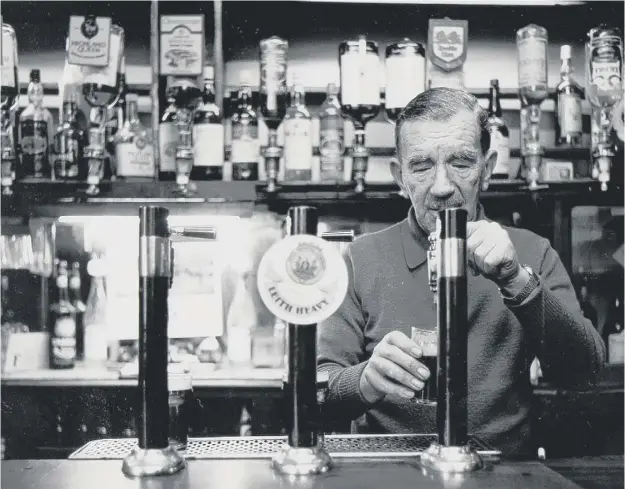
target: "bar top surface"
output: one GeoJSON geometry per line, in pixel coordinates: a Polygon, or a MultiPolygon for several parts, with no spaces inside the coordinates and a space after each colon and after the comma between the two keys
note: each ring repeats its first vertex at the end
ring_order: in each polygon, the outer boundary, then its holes
{"type": "MultiPolygon", "coordinates": [[[[369,459],[365,460],[338,460],[330,472],[315,477],[294,479],[274,473],[267,460],[190,460],[186,469],[171,476],[140,479],[129,479],[121,473],[121,461],[42,460],[25,460],[3,461],[1,465],[1,480],[3,488],[14,489],[82,489],[86,487],[109,487],[117,489],[170,489],[204,489],[212,487],[226,487],[230,489],[264,488],[325,489],[453,489],[577,489],[581,487],[538,462],[504,462],[467,475],[460,479],[443,479],[439,474],[423,473],[419,462],[410,460],[369,459]]],[[[610,477],[600,482],[603,489],[623,488],[622,458],[615,458],[612,463],[615,470],[605,471],[610,477]]]]}

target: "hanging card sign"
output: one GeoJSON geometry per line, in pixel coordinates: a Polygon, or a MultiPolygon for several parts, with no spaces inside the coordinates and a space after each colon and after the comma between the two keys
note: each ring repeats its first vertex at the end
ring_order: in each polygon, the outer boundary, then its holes
{"type": "Polygon", "coordinates": [[[430,88],[437,86],[443,86],[463,88],[464,84],[463,65],[466,59],[468,43],[468,21],[446,19],[429,19],[427,52],[430,66],[430,88]]]}
{"type": "Polygon", "coordinates": [[[162,15],[160,26],[160,75],[189,76],[202,76],[204,56],[204,15],[162,15]]]}
{"type": "Polygon", "coordinates": [[[68,63],[76,65],[85,66],[106,67],[109,63],[111,20],[109,17],[98,17],[90,15],[85,17],[81,16],[70,16],[68,51],[68,63]]]}

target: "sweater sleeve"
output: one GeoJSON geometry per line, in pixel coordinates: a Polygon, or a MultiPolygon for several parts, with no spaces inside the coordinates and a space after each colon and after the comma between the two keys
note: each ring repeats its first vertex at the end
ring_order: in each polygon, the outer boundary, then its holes
{"type": "Polygon", "coordinates": [[[327,371],[329,379],[328,386],[329,390],[328,395],[324,404],[322,416],[328,420],[347,422],[362,416],[369,406],[361,394],[359,385],[362,372],[367,364],[363,359],[365,355],[364,328],[366,320],[360,299],[356,291],[356,284],[352,253],[350,245],[344,255],[349,277],[348,291],[340,308],[329,318],[319,324],[318,337],[318,355],[317,359],[318,371],[327,371]]]}
{"type": "Polygon", "coordinates": [[[605,347],[602,339],[590,321],[584,317],[569,277],[557,253],[550,245],[547,240],[543,240],[542,259],[537,273],[540,277],[540,284],[525,301],[515,306],[511,301],[505,300],[506,304],[527,331],[537,347],[538,355],[546,379],[563,387],[588,384],[596,381],[605,361],[605,347]]]}

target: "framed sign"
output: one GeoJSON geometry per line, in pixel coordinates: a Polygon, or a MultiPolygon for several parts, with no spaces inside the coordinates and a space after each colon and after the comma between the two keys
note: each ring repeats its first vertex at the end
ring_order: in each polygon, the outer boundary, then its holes
{"type": "Polygon", "coordinates": [[[68,63],[83,66],[106,67],[109,63],[110,46],[111,18],[107,17],[85,16],[70,16],[70,22],[68,40],[68,63]]]}
{"type": "Polygon", "coordinates": [[[198,76],[202,75],[205,45],[204,40],[204,15],[163,15],[160,19],[160,75],[187,76],[198,76]]]}

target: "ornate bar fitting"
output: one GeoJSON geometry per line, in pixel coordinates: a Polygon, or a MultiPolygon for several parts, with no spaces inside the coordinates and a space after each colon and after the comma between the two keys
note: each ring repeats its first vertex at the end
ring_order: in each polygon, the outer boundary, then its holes
{"type": "Polygon", "coordinates": [[[468,444],[467,424],[467,303],[467,262],[466,257],[467,211],[463,209],[446,209],[439,212],[440,228],[440,237],[437,244],[437,280],[439,349],[438,354],[438,385],[437,426],[438,442],[433,444],[422,454],[421,461],[424,467],[447,473],[459,473],[472,471],[482,467],[482,462],[479,456],[468,444]]]}
{"type": "Polygon", "coordinates": [[[288,406],[286,418],[288,441],[273,457],[272,466],[277,472],[293,475],[309,475],[325,472],[331,468],[331,459],[323,446],[323,437],[319,434],[320,418],[317,392],[316,357],[316,323],[327,318],[338,309],[347,291],[347,268],[335,246],[316,236],[317,232],[318,217],[316,208],[307,206],[289,208],[287,219],[287,236],[272,246],[262,258],[258,272],[258,285],[261,298],[270,311],[288,324],[288,367],[285,388],[288,406]]]}

